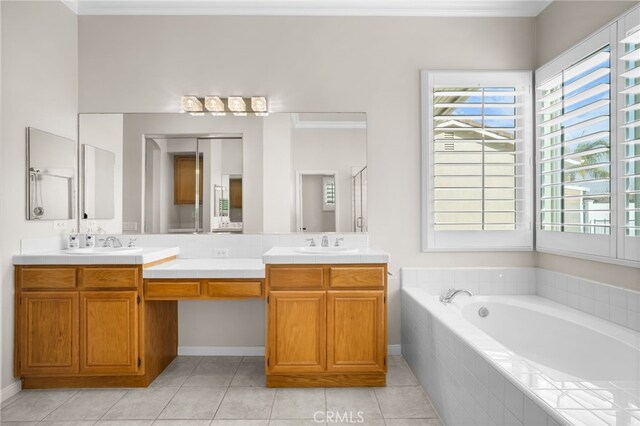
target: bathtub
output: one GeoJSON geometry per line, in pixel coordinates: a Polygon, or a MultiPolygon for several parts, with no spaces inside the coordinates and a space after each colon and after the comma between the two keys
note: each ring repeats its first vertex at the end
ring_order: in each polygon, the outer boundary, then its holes
{"type": "Polygon", "coordinates": [[[402,352],[447,425],[551,425],[560,424],[611,425],[640,424],[640,333],[535,295],[457,296],[451,304],[442,304],[432,292],[420,287],[402,287],[402,352]]]}
{"type": "Polygon", "coordinates": [[[461,296],[447,306],[509,350],[547,376],[555,381],[640,381],[640,359],[639,342],[640,338],[638,333],[537,296],[484,296],[470,297],[461,296]],[[483,307],[487,315],[483,317],[479,313],[483,307]]]}

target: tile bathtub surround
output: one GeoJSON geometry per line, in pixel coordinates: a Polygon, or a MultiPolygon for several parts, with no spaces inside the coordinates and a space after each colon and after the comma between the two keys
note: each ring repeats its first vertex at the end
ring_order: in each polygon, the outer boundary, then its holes
{"type": "Polygon", "coordinates": [[[640,292],[613,286],[603,283],[587,280],[561,273],[540,268],[401,268],[401,281],[403,287],[424,287],[430,294],[439,295],[444,293],[450,288],[460,288],[467,289],[478,295],[538,295],[570,307],[640,332],[640,292]]]}
{"type": "MultiPolygon", "coordinates": [[[[336,238],[344,238],[343,245],[349,247],[369,247],[368,234],[339,234],[327,233],[323,234],[202,234],[195,235],[189,234],[136,234],[114,235],[126,246],[132,238],[138,247],[180,247],[180,258],[211,258],[216,257],[216,249],[228,249],[228,258],[261,258],[264,253],[275,246],[288,247],[298,247],[308,245],[307,238],[313,238],[318,246],[321,244],[322,236],[327,235],[331,246],[335,243],[336,238]]],[[[57,250],[61,248],[66,248],[65,238],[53,238],[29,239],[22,240],[21,253],[32,253],[40,251],[57,250]]],[[[99,239],[106,238],[112,234],[97,235],[97,246],[101,245],[99,239]]]]}
{"type": "Polygon", "coordinates": [[[445,307],[434,297],[426,297],[422,288],[402,287],[401,292],[401,334],[403,356],[428,394],[446,424],[465,424],[530,425],[580,424],[589,425],[615,425],[640,424],[640,383],[636,381],[583,381],[579,380],[559,381],[551,378],[534,364],[518,356],[476,328],[457,313],[445,307]]]}
{"type": "Polygon", "coordinates": [[[587,280],[562,273],[539,268],[537,268],[537,294],[543,297],[625,327],[640,331],[640,292],[613,286],[604,283],[587,280]]]}
{"type": "Polygon", "coordinates": [[[303,388],[269,389],[265,387],[264,357],[178,357],[148,388],[134,389],[75,389],[23,391],[4,403],[0,412],[3,426],[31,424],[52,425],[187,425],[191,426],[206,425],[269,426],[331,424],[314,422],[314,415],[324,418],[335,413],[345,416],[353,412],[352,418],[357,421],[359,411],[365,424],[385,426],[418,425],[441,426],[436,413],[401,356],[389,358],[389,374],[402,380],[383,388],[303,388]]]}
{"type": "Polygon", "coordinates": [[[529,295],[536,294],[536,268],[515,268],[401,268],[401,281],[403,287],[425,287],[430,294],[439,295],[444,293],[450,288],[460,288],[469,290],[478,295],[529,295]]]}
{"type": "Polygon", "coordinates": [[[566,422],[558,415],[552,416],[544,410],[536,400],[526,395],[506,378],[503,372],[493,366],[473,348],[460,339],[450,328],[433,315],[404,289],[401,293],[401,303],[403,308],[401,312],[402,347],[404,357],[430,398],[434,406],[445,424],[458,425],[495,425],[554,426],[566,422]]]}

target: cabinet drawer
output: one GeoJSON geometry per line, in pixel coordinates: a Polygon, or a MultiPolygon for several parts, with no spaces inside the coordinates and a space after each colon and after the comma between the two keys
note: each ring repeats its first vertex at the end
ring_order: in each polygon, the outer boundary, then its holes
{"type": "Polygon", "coordinates": [[[183,282],[169,281],[146,281],[145,285],[146,289],[146,299],[150,300],[157,299],[161,300],[164,299],[174,300],[180,298],[199,298],[201,294],[201,285],[199,281],[187,281],[183,282]]]}
{"type": "Polygon", "coordinates": [[[240,298],[245,297],[262,297],[262,283],[259,281],[209,281],[207,284],[207,291],[206,295],[209,297],[231,298],[236,297],[240,298]]]}
{"type": "Polygon", "coordinates": [[[85,288],[120,288],[137,287],[139,272],[138,267],[120,267],[116,268],[94,267],[79,268],[79,277],[80,285],[85,288]]]}
{"type": "Polygon", "coordinates": [[[323,267],[301,267],[297,268],[285,267],[271,267],[269,270],[269,284],[270,288],[280,288],[284,289],[293,288],[323,288],[323,267]]]}
{"type": "Polygon", "coordinates": [[[19,271],[21,287],[23,289],[67,289],[76,287],[76,268],[36,268],[22,267],[19,271]]]}
{"type": "Polygon", "coordinates": [[[348,267],[331,267],[330,274],[330,286],[336,288],[340,288],[377,287],[383,287],[385,282],[385,269],[383,266],[361,267],[348,267]]]}

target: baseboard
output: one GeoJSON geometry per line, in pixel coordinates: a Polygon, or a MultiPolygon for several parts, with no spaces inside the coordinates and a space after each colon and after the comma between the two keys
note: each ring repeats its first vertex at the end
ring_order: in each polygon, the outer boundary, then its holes
{"type": "MultiPolygon", "coordinates": [[[[178,349],[178,355],[185,356],[263,356],[265,351],[264,347],[240,347],[218,346],[180,346],[178,349]]],[[[388,345],[388,356],[401,355],[401,345],[388,345]]]]}
{"type": "Polygon", "coordinates": [[[22,387],[22,384],[20,380],[17,380],[5,387],[1,389],[1,401],[3,402],[7,400],[21,391],[22,387]]]}
{"type": "Polygon", "coordinates": [[[388,345],[388,347],[387,351],[389,356],[401,355],[401,345],[399,344],[395,344],[397,345],[388,345]]]}
{"type": "Polygon", "coordinates": [[[212,346],[211,346],[178,346],[178,355],[185,356],[263,356],[265,351],[264,347],[255,347],[251,346],[247,347],[212,346]]]}

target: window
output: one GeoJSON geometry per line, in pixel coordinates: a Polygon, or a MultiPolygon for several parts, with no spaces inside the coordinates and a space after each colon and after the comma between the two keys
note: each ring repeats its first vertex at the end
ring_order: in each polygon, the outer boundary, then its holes
{"type": "Polygon", "coordinates": [[[538,87],[539,156],[540,172],[540,221],[542,230],[596,234],[611,234],[611,224],[610,101],[610,47],[606,46],[564,70],[538,87]]]}
{"type": "Polygon", "coordinates": [[[323,211],[335,211],[336,201],[336,192],[335,177],[322,177],[323,197],[323,211]]]}
{"type": "Polygon", "coordinates": [[[621,196],[621,223],[619,236],[620,240],[618,257],[628,260],[640,260],[640,254],[640,28],[636,12],[636,22],[626,23],[635,25],[631,30],[625,31],[623,19],[620,21],[618,35],[620,40],[619,51],[620,60],[619,64],[620,70],[619,90],[620,112],[619,120],[620,126],[619,134],[620,144],[620,173],[621,177],[619,189],[621,196]]]}
{"type": "Polygon", "coordinates": [[[538,190],[537,195],[538,219],[537,250],[598,257],[605,260],[640,262],[640,15],[636,7],[624,16],[536,71],[537,165],[538,190]]]}
{"type": "Polygon", "coordinates": [[[423,72],[423,211],[423,246],[424,250],[439,249],[532,249],[531,210],[531,139],[530,105],[531,72],[423,72]]]}

